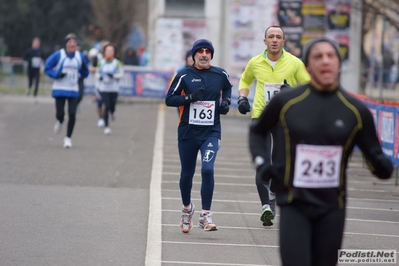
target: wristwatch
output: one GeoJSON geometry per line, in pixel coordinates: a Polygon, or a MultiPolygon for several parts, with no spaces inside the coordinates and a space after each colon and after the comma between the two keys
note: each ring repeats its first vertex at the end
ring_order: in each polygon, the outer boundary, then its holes
{"type": "Polygon", "coordinates": [[[256,169],[257,169],[262,165],[266,162],[265,161],[264,158],[260,156],[256,156],[253,163],[254,163],[255,170],[256,169]]]}

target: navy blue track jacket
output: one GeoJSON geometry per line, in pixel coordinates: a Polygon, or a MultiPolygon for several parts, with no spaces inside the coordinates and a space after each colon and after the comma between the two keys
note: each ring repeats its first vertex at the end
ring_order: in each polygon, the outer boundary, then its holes
{"type": "Polygon", "coordinates": [[[230,102],[232,85],[229,80],[229,76],[225,70],[221,68],[212,66],[207,69],[198,69],[194,66],[190,66],[178,72],[171,84],[166,97],[165,102],[167,106],[180,107],[180,116],[178,130],[178,140],[183,140],[187,139],[196,140],[205,140],[210,137],[216,137],[221,139],[221,135],[220,114],[218,110],[221,100],[227,98],[230,102]],[[191,103],[185,100],[185,95],[189,95],[202,86],[205,87],[205,94],[202,101],[191,103]]]}

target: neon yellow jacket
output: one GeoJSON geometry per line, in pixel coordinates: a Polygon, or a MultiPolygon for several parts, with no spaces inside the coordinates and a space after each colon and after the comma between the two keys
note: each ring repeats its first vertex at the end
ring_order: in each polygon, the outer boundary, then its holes
{"type": "Polygon", "coordinates": [[[283,49],[282,56],[278,59],[274,68],[272,66],[266,56],[267,50],[251,59],[250,60],[241,76],[239,83],[239,90],[245,88],[250,89],[250,86],[256,78],[256,85],[252,110],[252,118],[259,118],[263,110],[274,94],[278,93],[281,85],[282,85],[285,78],[290,87],[295,87],[299,84],[305,84],[310,82],[310,76],[301,60],[283,49]]]}

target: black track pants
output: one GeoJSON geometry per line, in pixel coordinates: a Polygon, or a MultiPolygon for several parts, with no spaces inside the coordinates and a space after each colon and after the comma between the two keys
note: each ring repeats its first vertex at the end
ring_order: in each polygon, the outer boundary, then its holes
{"type": "Polygon", "coordinates": [[[345,209],[326,209],[299,202],[280,206],[280,235],[279,239],[280,243],[280,251],[282,262],[284,266],[317,266],[321,265],[326,266],[333,266],[337,264],[338,252],[341,246],[343,234],[345,218],[345,209]]]}

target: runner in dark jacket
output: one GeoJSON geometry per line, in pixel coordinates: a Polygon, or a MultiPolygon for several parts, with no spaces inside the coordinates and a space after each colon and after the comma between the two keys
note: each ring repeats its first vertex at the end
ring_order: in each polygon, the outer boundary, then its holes
{"type": "Polygon", "coordinates": [[[280,224],[280,249],[283,265],[336,265],[344,228],[346,195],[346,170],[349,157],[355,145],[361,149],[373,174],[382,179],[390,178],[393,170],[393,164],[383,153],[377,136],[373,119],[367,107],[359,101],[345,92],[339,84],[339,73],[341,65],[338,45],[332,40],[325,38],[318,38],[309,42],[304,48],[304,62],[311,77],[311,83],[276,95],[269,103],[257,122],[251,126],[249,138],[250,151],[259,174],[264,178],[272,178],[275,183],[277,203],[281,207],[280,224]],[[282,128],[283,133],[277,141],[282,149],[278,158],[273,158],[273,164],[264,164],[267,155],[264,149],[265,135],[276,126],[282,128]]]}
{"type": "Polygon", "coordinates": [[[209,65],[214,52],[213,44],[204,38],[194,42],[191,52],[194,61],[194,65],[179,71],[171,84],[165,100],[167,106],[180,107],[180,117],[178,127],[178,146],[181,165],[180,188],[183,206],[180,227],[183,233],[189,233],[192,228],[192,217],[195,208],[191,201],[192,180],[194,175],[198,151],[201,151],[202,159],[201,173],[202,177],[201,193],[202,203],[202,210],[199,220],[199,226],[207,231],[213,231],[218,229],[214,223],[210,213],[214,187],[214,167],[216,156],[220,146],[221,132],[220,116],[228,113],[231,100],[231,85],[227,72],[223,69],[209,65]]]}
{"type": "Polygon", "coordinates": [[[28,86],[26,94],[29,96],[30,95],[30,91],[33,84],[33,79],[35,82],[34,91],[33,96],[36,97],[38,92],[38,88],[40,80],[40,68],[43,62],[44,58],[43,53],[41,49],[41,44],[40,39],[36,37],[36,38],[33,39],[31,47],[27,49],[23,56],[23,58],[28,64],[27,73],[28,71],[28,86]]]}

